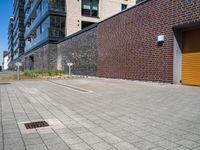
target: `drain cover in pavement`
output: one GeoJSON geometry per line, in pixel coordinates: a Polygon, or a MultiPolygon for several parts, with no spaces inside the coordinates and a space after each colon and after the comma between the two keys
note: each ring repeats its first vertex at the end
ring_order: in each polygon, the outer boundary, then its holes
{"type": "Polygon", "coordinates": [[[37,122],[26,123],[24,124],[27,130],[28,129],[32,129],[37,128],[46,127],[50,125],[45,121],[39,121],[37,122]]]}

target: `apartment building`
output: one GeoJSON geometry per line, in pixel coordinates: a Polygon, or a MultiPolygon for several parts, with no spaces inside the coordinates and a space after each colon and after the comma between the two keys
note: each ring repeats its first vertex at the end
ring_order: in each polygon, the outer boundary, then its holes
{"type": "Polygon", "coordinates": [[[13,58],[15,59],[22,55],[24,52],[24,30],[25,32],[24,27],[24,0],[14,0],[13,3],[13,13],[14,17],[13,26],[13,53],[14,51],[13,58]]]}
{"type": "Polygon", "coordinates": [[[13,59],[14,52],[13,51],[13,39],[14,41],[13,34],[13,24],[14,18],[12,17],[11,16],[9,20],[8,31],[8,47],[9,57],[9,61],[10,63],[13,59]]]}

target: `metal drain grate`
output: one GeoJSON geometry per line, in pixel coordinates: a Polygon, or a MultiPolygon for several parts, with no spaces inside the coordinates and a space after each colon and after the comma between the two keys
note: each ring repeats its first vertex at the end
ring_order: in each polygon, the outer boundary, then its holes
{"type": "Polygon", "coordinates": [[[24,124],[27,130],[28,129],[32,129],[37,128],[46,127],[50,125],[45,121],[39,121],[37,122],[26,123],[24,124]]]}

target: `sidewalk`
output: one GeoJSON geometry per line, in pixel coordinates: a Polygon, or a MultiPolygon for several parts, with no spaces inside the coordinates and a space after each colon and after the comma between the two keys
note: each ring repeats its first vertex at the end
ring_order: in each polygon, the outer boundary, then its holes
{"type": "Polygon", "coordinates": [[[139,82],[118,80],[92,79],[74,79],[72,80],[54,80],[53,82],[45,81],[27,81],[15,82],[5,85],[0,85],[0,110],[1,114],[0,127],[0,149],[9,150],[89,150],[167,150],[200,150],[200,87],[189,87],[163,84],[163,85],[139,82]],[[25,124],[37,121],[46,121],[50,126],[33,129],[26,129],[25,124]]]}

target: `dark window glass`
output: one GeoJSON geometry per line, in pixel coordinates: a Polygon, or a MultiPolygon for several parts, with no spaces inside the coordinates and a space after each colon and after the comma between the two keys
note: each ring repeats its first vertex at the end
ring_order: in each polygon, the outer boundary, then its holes
{"type": "Polygon", "coordinates": [[[82,0],[82,15],[85,16],[94,17],[98,17],[99,7],[99,0],[82,0]]]}
{"type": "Polygon", "coordinates": [[[145,0],[136,0],[136,4],[141,2],[145,0]]]}
{"type": "Polygon", "coordinates": [[[81,24],[81,28],[83,29],[93,24],[94,24],[94,22],[90,22],[82,21],[81,24]]]}
{"type": "Polygon", "coordinates": [[[123,10],[127,9],[127,5],[126,4],[122,4],[121,7],[122,12],[123,10]]]}
{"type": "Polygon", "coordinates": [[[64,17],[56,16],[51,16],[50,19],[50,36],[55,37],[64,37],[65,35],[65,19],[64,17]]]}
{"type": "Polygon", "coordinates": [[[49,7],[50,9],[59,10],[65,11],[65,0],[49,0],[49,7]]]}

